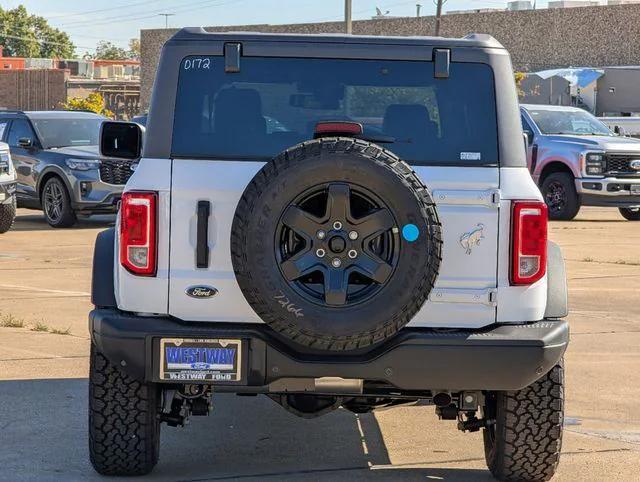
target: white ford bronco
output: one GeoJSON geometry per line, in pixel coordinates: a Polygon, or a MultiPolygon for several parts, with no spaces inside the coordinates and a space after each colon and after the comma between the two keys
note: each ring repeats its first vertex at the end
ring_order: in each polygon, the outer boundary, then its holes
{"type": "Polygon", "coordinates": [[[116,227],[97,236],[92,287],[89,437],[91,463],[103,475],[147,474],[157,464],[161,423],[181,427],[190,416],[207,415],[217,392],[266,395],[292,413],[311,418],[339,408],[359,413],[403,403],[433,404],[441,420],[456,420],[460,431],[483,431],[487,465],[501,480],[548,480],[558,465],[563,425],[563,356],[568,343],[566,280],[561,252],[547,237],[547,208],[527,169],[525,146],[509,55],[499,43],[485,35],[471,35],[463,39],[214,33],[199,29],[182,29],[163,46],[145,133],[137,123],[104,122],[101,134],[102,155],[139,161],[123,195],[116,227]]]}

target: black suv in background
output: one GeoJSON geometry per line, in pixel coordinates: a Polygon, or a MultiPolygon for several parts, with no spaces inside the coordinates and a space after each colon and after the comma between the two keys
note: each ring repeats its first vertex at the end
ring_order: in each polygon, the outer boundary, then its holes
{"type": "Polygon", "coordinates": [[[75,111],[0,111],[0,140],[8,143],[17,174],[17,202],[19,207],[42,209],[48,223],[55,228],[69,227],[75,224],[77,215],[107,214],[116,212],[123,187],[135,169],[135,162],[129,160],[105,159],[98,154],[98,142],[101,124],[106,118],[95,113],[75,111]]]}

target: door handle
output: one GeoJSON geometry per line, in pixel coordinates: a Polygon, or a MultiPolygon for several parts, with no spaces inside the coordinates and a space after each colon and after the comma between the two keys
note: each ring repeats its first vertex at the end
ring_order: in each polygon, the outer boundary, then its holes
{"type": "Polygon", "coordinates": [[[197,230],[196,253],[196,268],[209,268],[209,247],[208,238],[210,209],[210,201],[198,201],[197,206],[197,230]]]}

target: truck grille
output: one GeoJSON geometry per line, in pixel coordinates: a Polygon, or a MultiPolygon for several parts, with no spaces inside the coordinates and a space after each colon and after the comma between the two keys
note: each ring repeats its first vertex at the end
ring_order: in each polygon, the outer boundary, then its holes
{"type": "Polygon", "coordinates": [[[606,170],[607,174],[619,173],[623,174],[640,176],[640,171],[631,168],[630,163],[634,160],[640,160],[640,152],[635,154],[606,154],[607,167],[606,170]]]}
{"type": "Polygon", "coordinates": [[[133,173],[131,166],[134,161],[124,160],[106,160],[102,159],[100,167],[100,177],[102,182],[117,185],[124,185],[126,183],[133,173]]]}

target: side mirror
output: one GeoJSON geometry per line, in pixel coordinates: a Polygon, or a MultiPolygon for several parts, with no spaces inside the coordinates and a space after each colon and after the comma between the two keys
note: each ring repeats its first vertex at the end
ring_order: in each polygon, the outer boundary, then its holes
{"type": "Polygon", "coordinates": [[[528,144],[531,144],[533,141],[533,132],[529,130],[525,129],[523,132],[525,134],[528,144]]]}
{"type": "Polygon", "coordinates": [[[613,130],[616,135],[621,136],[626,136],[626,133],[623,127],[618,125],[615,125],[613,130]]]}
{"type": "Polygon", "coordinates": [[[24,148],[30,148],[34,146],[33,140],[30,138],[19,138],[18,141],[18,146],[24,148]]]}
{"type": "Polygon", "coordinates": [[[138,159],[141,157],[143,141],[144,128],[137,123],[131,122],[106,121],[102,123],[100,134],[100,154],[105,157],[113,157],[127,159],[138,159]]]}

